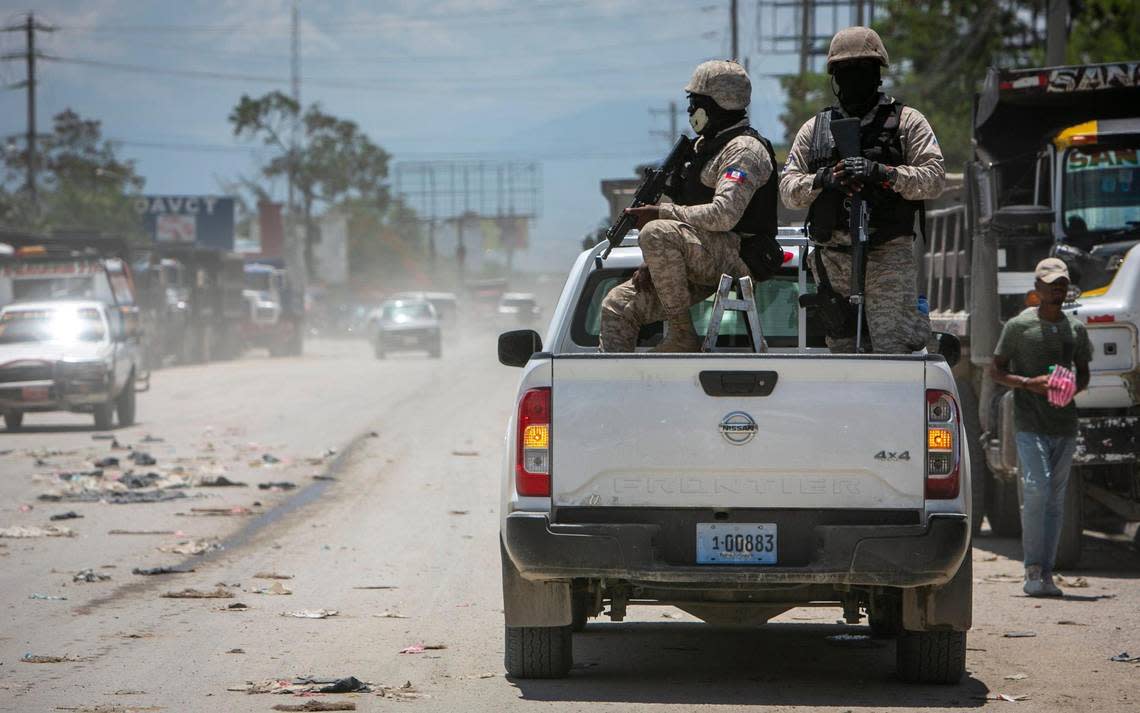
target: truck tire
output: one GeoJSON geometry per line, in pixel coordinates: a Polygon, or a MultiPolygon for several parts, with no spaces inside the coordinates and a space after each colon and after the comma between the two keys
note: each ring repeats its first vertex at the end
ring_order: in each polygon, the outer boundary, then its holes
{"type": "Polygon", "coordinates": [[[24,414],[22,411],[4,411],[4,420],[7,431],[18,431],[22,426],[24,414]]]}
{"type": "Polygon", "coordinates": [[[109,401],[101,404],[96,404],[94,408],[94,424],[96,430],[109,430],[113,428],[114,424],[114,413],[115,401],[109,401]]]}
{"type": "Polygon", "coordinates": [[[898,676],[904,681],[910,683],[943,684],[957,684],[965,674],[966,643],[966,631],[928,631],[920,632],[903,630],[897,641],[896,659],[898,676]]]}
{"type": "Polygon", "coordinates": [[[987,484],[987,494],[986,515],[994,535],[1001,537],[1019,537],[1021,533],[1020,507],[1016,477],[1003,480],[991,475],[987,484]]]}
{"type": "Polygon", "coordinates": [[[1081,557],[1084,520],[1084,471],[1080,468],[1073,468],[1070,473],[1065,500],[1062,528],[1055,560],[1055,567],[1061,569],[1070,569],[1077,566],[1081,557]]]}
{"type": "Polygon", "coordinates": [[[508,676],[521,679],[546,678],[561,678],[567,675],[572,664],[572,626],[561,627],[505,627],[505,666],[508,676]]]}
{"type": "Polygon", "coordinates": [[[988,469],[982,448],[980,423],[977,398],[972,384],[962,380],[956,380],[966,437],[971,476],[970,480],[971,492],[971,521],[972,531],[974,535],[980,531],[986,504],[986,490],[988,469]]]}
{"type": "Polygon", "coordinates": [[[136,417],[136,404],[135,375],[132,371],[122,391],[115,401],[115,408],[119,425],[124,427],[133,425],[136,417]]]}

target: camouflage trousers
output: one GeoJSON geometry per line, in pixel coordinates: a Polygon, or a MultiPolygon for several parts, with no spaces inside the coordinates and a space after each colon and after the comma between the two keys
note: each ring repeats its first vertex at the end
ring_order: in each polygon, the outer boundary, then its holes
{"type": "MultiPolygon", "coordinates": [[[[916,285],[917,265],[913,250],[913,236],[903,236],[874,247],[869,251],[866,263],[864,308],[869,335],[864,332],[864,340],[869,336],[874,353],[908,353],[925,347],[931,335],[929,316],[918,311],[916,285]]],[[[851,253],[845,250],[822,248],[820,252],[832,288],[842,296],[849,296],[851,288],[851,253]]],[[[855,351],[855,338],[834,338],[827,336],[827,345],[833,353],[851,353],[855,351]]],[[[807,262],[814,276],[816,268],[814,256],[807,262]]]]}
{"type": "Polygon", "coordinates": [[[634,352],[641,326],[686,313],[692,305],[699,303],[714,292],[722,274],[738,277],[749,275],[748,269],[739,255],[740,237],[733,233],[703,231],[680,221],[660,219],[648,222],[639,234],[639,245],[652,277],[653,289],[640,292],[630,279],[614,287],[602,301],[599,349],[608,352],[634,352]]]}

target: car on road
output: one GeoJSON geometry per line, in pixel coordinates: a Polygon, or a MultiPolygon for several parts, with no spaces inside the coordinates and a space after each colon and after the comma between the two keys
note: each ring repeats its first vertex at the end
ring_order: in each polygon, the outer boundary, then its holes
{"type": "Polygon", "coordinates": [[[456,294],[451,292],[429,291],[425,292],[404,292],[391,295],[389,299],[424,300],[430,302],[435,309],[440,321],[446,323],[454,323],[458,313],[458,298],[456,294]]]}
{"type": "MultiPolygon", "coordinates": [[[[792,607],[840,606],[849,625],[868,619],[872,636],[896,638],[897,671],[903,681],[956,684],[964,675],[966,636],[972,620],[971,495],[960,403],[952,375],[954,338],[941,334],[939,354],[830,354],[814,310],[802,310],[797,297],[815,290],[803,263],[806,240],[790,230],[780,234],[786,258],[781,273],[754,286],[766,349],[753,353],[740,312],[725,313],[714,353],[647,353],[661,329],[644,328],[635,354],[598,353],[601,301],[612,287],[628,279],[643,259],[633,237],[597,263],[603,245],[584,252],[573,266],[545,337],[523,328],[499,336],[499,361],[523,368],[505,443],[500,529],[505,624],[505,668],[513,678],[564,677],[572,667],[573,635],[599,614],[622,622],[630,605],[669,604],[713,625],[761,625],[792,607]]],[[[711,299],[693,307],[694,324],[703,333],[713,311],[711,299]]]]}
{"type": "Polygon", "coordinates": [[[375,310],[370,318],[373,326],[372,341],[376,358],[383,359],[389,353],[401,351],[426,351],[433,358],[440,358],[442,351],[441,323],[438,314],[431,302],[423,299],[394,299],[385,302],[375,310]]]}
{"type": "Polygon", "coordinates": [[[535,325],[539,320],[542,313],[534,294],[529,293],[521,293],[516,292],[503,294],[496,307],[496,313],[502,323],[511,323],[525,325],[535,325]]]}
{"type": "Polygon", "coordinates": [[[68,411],[92,413],[96,429],[111,429],[116,413],[121,427],[133,424],[136,417],[136,392],[145,384],[138,333],[121,310],[96,301],[46,301],[11,304],[0,310],[0,407],[8,430],[20,429],[26,412],[68,411]]]}

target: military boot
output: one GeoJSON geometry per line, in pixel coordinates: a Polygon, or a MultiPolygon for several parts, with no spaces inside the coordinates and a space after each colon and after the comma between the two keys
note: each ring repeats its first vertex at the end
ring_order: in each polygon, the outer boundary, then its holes
{"type": "Polygon", "coordinates": [[[668,326],[667,335],[663,341],[650,351],[659,353],[677,353],[700,352],[702,347],[701,341],[695,333],[690,313],[686,311],[680,315],[667,317],[666,322],[668,326]]]}

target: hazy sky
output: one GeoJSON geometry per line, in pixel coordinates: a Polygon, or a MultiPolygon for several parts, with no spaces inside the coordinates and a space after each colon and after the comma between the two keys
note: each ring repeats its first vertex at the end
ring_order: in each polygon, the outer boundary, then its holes
{"type": "MultiPolygon", "coordinates": [[[[598,180],[632,175],[632,166],[661,157],[669,145],[649,131],[668,128],[668,117],[649,114],[674,99],[683,108],[685,82],[697,62],[729,56],[728,0],[345,0],[341,2],[301,0],[302,102],[319,102],[326,112],[354,120],[397,161],[456,158],[541,160],[544,191],[542,214],[532,230],[532,244],[553,241],[569,245],[562,259],[607,212],[598,180]]],[[[60,59],[39,62],[39,124],[43,132],[52,115],[68,107],[103,122],[104,135],[121,141],[120,154],[136,161],[149,193],[220,193],[222,182],[239,175],[254,176],[261,150],[234,138],[225,117],[243,93],[258,95],[277,88],[288,92],[291,0],[38,0],[33,10],[57,31],[38,34],[41,52],[60,59]]],[[[757,52],[755,3],[742,0],[740,47],[749,53],[754,83],[753,120],[762,133],[780,139],[778,116],[784,99],[775,81],[762,75],[793,70],[795,57],[765,57],[757,52]]],[[[24,91],[0,91],[0,133],[5,137],[25,131],[24,91]]],[[[0,65],[0,80],[6,85],[24,79],[24,62],[8,61],[0,65]]],[[[0,53],[24,51],[24,33],[2,33],[0,53]]],[[[0,20],[18,21],[28,6],[0,0],[0,20]]],[[[284,196],[284,183],[270,187],[275,195],[284,196]]]]}

